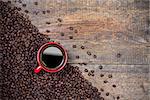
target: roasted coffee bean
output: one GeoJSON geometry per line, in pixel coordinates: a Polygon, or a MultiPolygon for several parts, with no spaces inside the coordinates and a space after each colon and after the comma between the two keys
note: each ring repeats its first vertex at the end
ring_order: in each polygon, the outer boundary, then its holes
{"type": "Polygon", "coordinates": [[[89,71],[92,73],[94,73],[94,70],[89,71]]]}
{"type": "Polygon", "coordinates": [[[23,15],[23,14],[19,12],[10,4],[0,1],[0,27],[1,43],[0,50],[2,50],[2,55],[3,57],[1,63],[0,79],[1,97],[2,100],[57,100],[68,100],[68,98],[72,100],[86,100],[87,98],[90,100],[102,100],[97,89],[93,87],[91,83],[86,80],[82,75],[81,71],[80,71],[78,66],[72,66],[68,63],[64,68],[64,69],[56,73],[48,73],[42,70],[40,73],[36,74],[34,73],[34,69],[38,66],[36,58],[38,49],[45,43],[49,42],[49,40],[47,36],[40,33],[38,29],[34,26],[32,25],[30,20],[23,15]]]}
{"type": "Polygon", "coordinates": [[[73,27],[69,27],[70,30],[73,30],[73,27]]]}
{"type": "Polygon", "coordinates": [[[38,2],[34,2],[34,5],[38,5],[38,2]]]}
{"type": "Polygon", "coordinates": [[[73,39],[73,36],[69,36],[69,39],[73,39]]]}
{"type": "Polygon", "coordinates": [[[81,46],[81,49],[85,49],[85,47],[83,46],[81,46]]]}
{"type": "Polygon", "coordinates": [[[50,22],[46,22],[46,24],[52,24],[50,22]]]}
{"type": "Polygon", "coordinates": [[[119,98],[121,97],[117,96],[117,100],[121,99],[119,98]]]}
{"type": "Polygon", "coordinates": [[[107,91],[106,96],[109,96],[109,93],[107,91]]]}
{"type": "Polygon", "coordinates": [[[106,80],[104,80],[104,83],[108,83],[108,81],[106,80]]]}
{"type": "Polygon", "coordinates": [[[108,78],[112,78],[112,75],[110,74],[109,73],[108,78]]]}
{"type": "Polygon", "coordinates": [[[60,22],[62,22],[62,19],[60,18],[56,19],[60,22]]]}
{"type": "Polygon", "coordinates": [[[50,30],[46,30],[47,33],[50,33],[50,30]]]}
{"type": "Polygon", "coordinates": [[[85,69],[84,72],[88,72],[88,69],[85,69]]]}
{"type": "Polygon", "coordinates": [[[50,13],[50,10],[47,10],[47,13],[50,13]]]}
{"type": "Polygon", "coordinates": [[[63,32],[59,33],[62,35],[60,36],[64,36],[64,33],[63,32]]]}
{"type": "Polygon", "coordinates": [[[95,55],[93,55],[93,58],[97,58],[97,56],[95,55]]]}
{"type": "Polygon", "coordinates": [[[71,46],[74,48],[76,48],[76,45],[71,46]]]}
{"type": "Polygon", "coordinates": [[[79,59],[80,58],[77,54],[76,58],[79,59]]]}
{"type": "Polygon", "coordinates": [[[117,58],[120,58],[121,56],[121,54],[119,52],[117,55],[117,58]]]}
{"type": "Polygon", "coordinates": [[[115,84],[111,86],[115,88],[117,86],[115,84]]]}
{"type": "Polygon", "coordinates": [[[26,7],[26,4],[22,4],[23,7],[26,7]]]}
{"type": "Polygon", "coordinates": [[[100,77],[104,77],[104,74],[100,74],[100,77]]]}
{"type": "Polygon", "coordinates": [[[90,57],[91,53],[91,52],[87,51],[87,53],[90,57]]]}
{"type": "Polygon", "coordinates": [[[103,69],[103,66],[101,65],[99,65],[99,69],[103,69]]]}

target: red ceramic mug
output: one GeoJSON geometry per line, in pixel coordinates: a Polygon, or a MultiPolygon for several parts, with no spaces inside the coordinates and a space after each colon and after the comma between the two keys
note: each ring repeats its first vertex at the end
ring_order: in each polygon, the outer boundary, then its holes
{"type": "Polygon", "coordinates": [[[37,57],[37,61],[39,65],[34,71],[35,73],[39,73],[42,69],[43,70],[47,72],[57,72],[63,69],[67,62],[68,58],[66,50],[59,44],[54,42],[49,42],[47,43],[46,43],[40,47],[39,51],[38,49],[37,57]]]}

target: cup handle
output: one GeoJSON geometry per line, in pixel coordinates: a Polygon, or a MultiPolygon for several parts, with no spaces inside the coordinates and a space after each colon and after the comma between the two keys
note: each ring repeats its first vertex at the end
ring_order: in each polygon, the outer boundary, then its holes
{"type": "Polygon", "coordinates": [[[42,67],[40,66],[38,66],[38,67],[34,69],[35,74],[36,73],[39,73],[41,71],[42,67]]]}

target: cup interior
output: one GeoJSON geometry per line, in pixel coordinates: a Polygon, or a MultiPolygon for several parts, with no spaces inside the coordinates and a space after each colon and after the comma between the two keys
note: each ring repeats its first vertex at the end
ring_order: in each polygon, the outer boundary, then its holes
{"type": "Polygon", "coordinates": [[[49,70],[56,70],[60,68],[64,64],[65,60],[65,52],[63,48],[58,45],[54,44],[49,44],[45,46],[41,49],[40,54],[40,62],[42,66],[49,70]]]}

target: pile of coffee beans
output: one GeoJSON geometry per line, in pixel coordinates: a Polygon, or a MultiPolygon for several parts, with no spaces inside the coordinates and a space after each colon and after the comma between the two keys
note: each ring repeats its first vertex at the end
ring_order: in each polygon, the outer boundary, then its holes
{"type": "Polygon", "coordinates": [[[38,29],[30,23],[32,22],[27,18],[23,15],[24,14],[19,13],[17,8],[12,6],[10,3],[0,1],[0,32],[1,38],[0,43],[1,41],[0,51],[1,51],[0,55],[2,62],[1,60],[0,79],[0,99],[5,100],[28,100],[26,99],[33,100],[100,100],[104,98],[100,96],[100,93],[97,88],[93,87],[92,84],[85,79],[77,66],[72,66],[68,64],[67,64],[63,70],[57,73],[47,73],[43,71],[37,74],[34,73],[34,68],[38,67],[37,66],[36,56],[37,52],[37,51],[41,45],[47,42],[48,42],[48,38],[45,36],[39,33],[38,29]]]}

